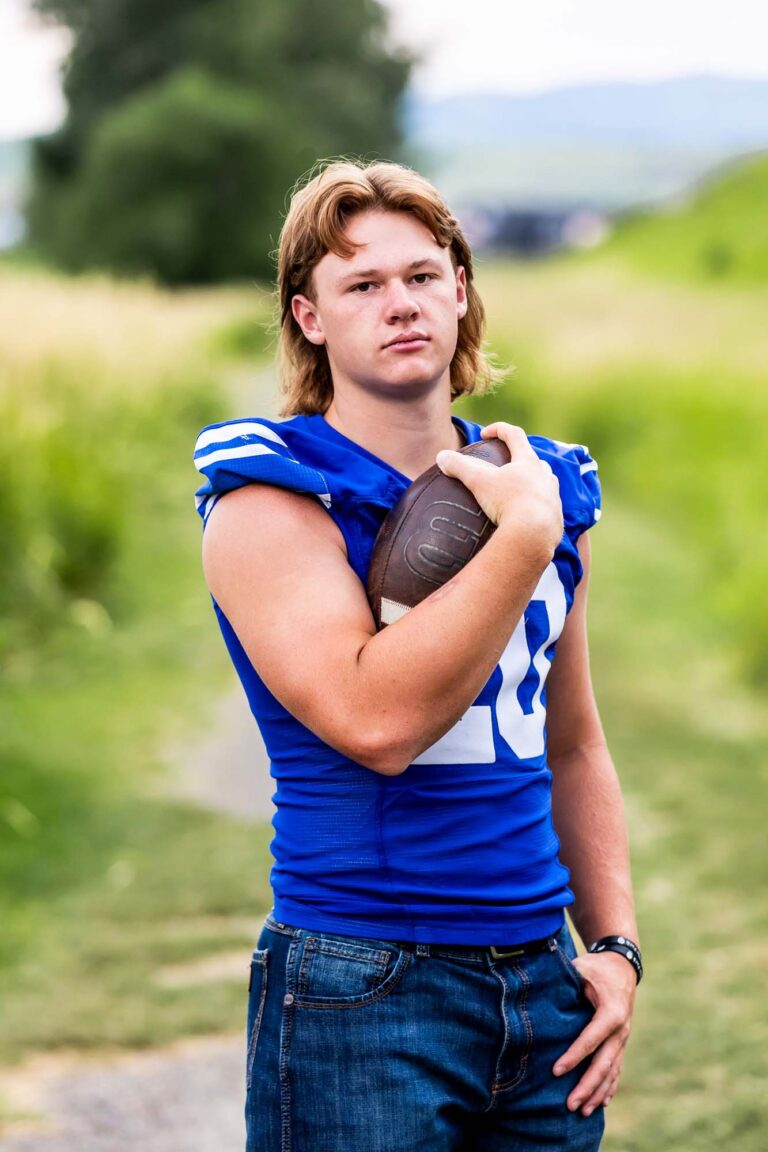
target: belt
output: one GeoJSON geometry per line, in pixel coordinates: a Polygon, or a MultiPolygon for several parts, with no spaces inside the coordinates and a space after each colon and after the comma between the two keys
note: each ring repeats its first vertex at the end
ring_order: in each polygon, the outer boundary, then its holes
{"type": "Polygon", "coordinates": [[[396,942],[396,946],[406,951],[426,955],[438,955],[444,953],[480,956],[489,955],[493,960],[510,959],[545,951],[554,951],[557,945],[555,935],[509,945],[466,945],[443,943],[420,944],[412,941],[396,942]]]}

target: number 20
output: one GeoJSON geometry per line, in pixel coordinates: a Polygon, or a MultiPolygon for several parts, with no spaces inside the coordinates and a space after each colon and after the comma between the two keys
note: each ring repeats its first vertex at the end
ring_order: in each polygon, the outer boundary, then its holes
{"type": "Polygon", "coordinates": [[[547,651],[562,632],[567,611],[565,593],[554,563],[550,563],[540,579],[524,615],[519,622],[499,660],[502,682],[494,705],[473,705],[445,735],[412,762],[417,765],[491,763],[496,761],[492,708],[495,712],[499,732],[518,759],[530,759],[541,755],[544,750],[545,707],[542,701],[543,688],[551,664],[547,651]]]}

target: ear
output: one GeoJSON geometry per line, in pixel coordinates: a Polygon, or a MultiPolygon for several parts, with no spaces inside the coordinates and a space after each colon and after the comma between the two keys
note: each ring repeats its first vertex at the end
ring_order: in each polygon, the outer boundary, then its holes
{"type": "Polygon", "coordinates": [[[467,294],[466,275],[464,267],[459,264],[456,269],[457,310],[459,319],[463,318],[466,314],[468,306],[467,294]]]}
{"type": "Polygon", "coordinates": [[[319,346],[325,344],[325,338],[319,316],[315,306],[309,298],[298,293],[292,298],[291,307],[293,316],[300,327],[306,339],[311,343],[319,346]]]}

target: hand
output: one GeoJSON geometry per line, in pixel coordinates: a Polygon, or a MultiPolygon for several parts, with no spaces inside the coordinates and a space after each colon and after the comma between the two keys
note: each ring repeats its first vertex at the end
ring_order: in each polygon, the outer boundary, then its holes
{"type": "Polygon", "coordinates": [[[629,1037],[636,990],[636,975],[627,960],[612,951],[596,954],[585,954],[572,961],[585,980],[584,993],[596,1009],[592,1020],[554,1065],[554,1075],[560,1075],[571,1070],[590,1054],[594,1053],[589,1067],[566,1100],[571,1111],[581,1107],[583,1115],[589,1115],[600,1105],[607,1106],[616,1092],[626,1044],[629,1037]]]}
{"type": "Polygon", "coordinates": [[[549,560],[563,534],[563,519],[558,480],[547,463],[538,458],[522,428],[501,421],[484,428],[482,434],[485,439],[499,437],[510,450],[510,462],[500,467],[455,451],[445,450],[437,454],[437,462],[444,474],[460,480],[471,492],[491,521],[498,526],[516,526],[518,539],[521,532],[546,551],[549,560]]]}

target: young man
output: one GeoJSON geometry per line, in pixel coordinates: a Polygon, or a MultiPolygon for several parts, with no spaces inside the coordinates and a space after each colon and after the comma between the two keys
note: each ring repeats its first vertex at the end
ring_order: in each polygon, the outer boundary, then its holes
{"type": "Polygon", "coordinates": [[[605,1107],[616,1091],[640,967],[619,784],[602,733],[590,683],[585,618],[589,553],[586,531],[600,515],[596,467],[585,448],[527,435],[508,423],[482,428],[450,414],[452,398],[487,384],[492,373],[480,350],[485,316],[473,282],[471,255],[459,226],[433,187],[407,168],[331,163],[294,196],[280,239],[284,422],[248,418],[206,428],[197,441],[204,568],[223,635],[266,743],[276,783],[272,883],[276,900],[253,953],[249,1001],[246,1116],[249,1152],[388,1152],[598,1148],[605,1107]],[[377,530],[398,497],[434,461],[471,490],[498,528],[485,547],[442,589],[377,634],[363,587],[377,530]],[[456,452],[464,443],[495,435],[510,447],[510,464],[496,468],[456,452]],[[568,905],[581,938],[603,950],[577,957],[563,914],[568,905]]]}

